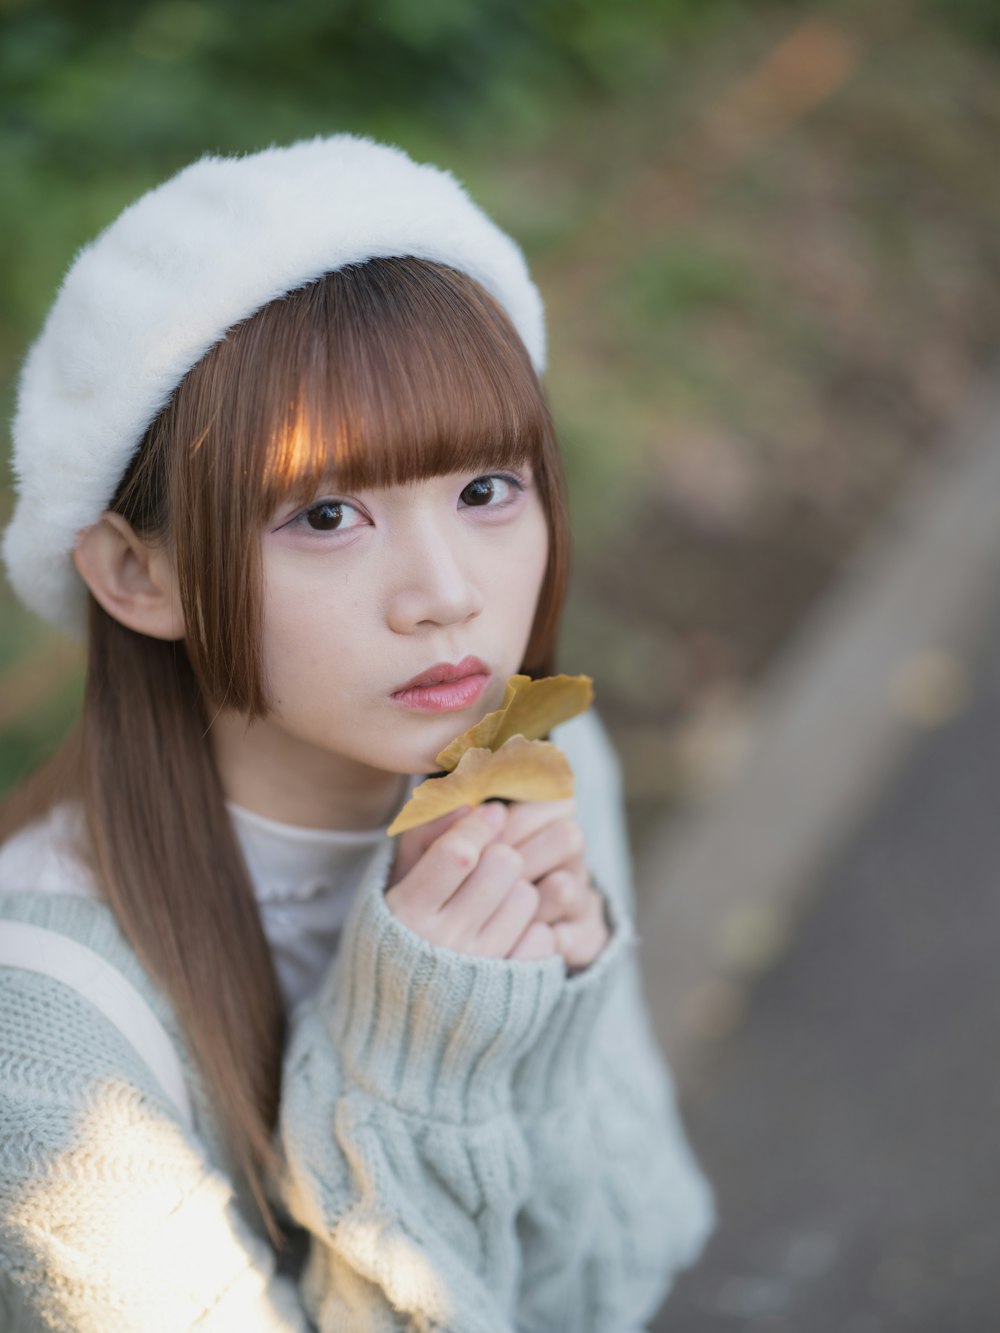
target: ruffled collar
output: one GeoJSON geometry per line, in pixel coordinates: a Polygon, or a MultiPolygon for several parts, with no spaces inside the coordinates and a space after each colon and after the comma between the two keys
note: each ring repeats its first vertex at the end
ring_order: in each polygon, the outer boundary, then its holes
{"type": "MultiPolygon", "coordinates": [[[[301,901],[335,893],[339,887],[352,882],[362,867],[386,841],[388,824],[367,830],[344,830],[308,828],[276,821],[227,800],[226,805],[244,856],[258,903],[301,901]]],[[[411,777],[396,808],[404,804],[413,788],[423,778],[411,777]]]]}

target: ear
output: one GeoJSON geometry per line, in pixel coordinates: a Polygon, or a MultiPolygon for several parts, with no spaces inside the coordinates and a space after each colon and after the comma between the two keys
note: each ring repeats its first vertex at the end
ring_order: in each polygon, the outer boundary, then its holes
{"type": "Polygon", "coordinates": [[[106,511],[98,521],[80,534],[73,555],[75,566],[98,602],[115,619],[136,631],[158,639],[175,640],[183,638],[185,633],[179,589],[174,566],[167,547],[145,542],[121,515],[106,511]]]}

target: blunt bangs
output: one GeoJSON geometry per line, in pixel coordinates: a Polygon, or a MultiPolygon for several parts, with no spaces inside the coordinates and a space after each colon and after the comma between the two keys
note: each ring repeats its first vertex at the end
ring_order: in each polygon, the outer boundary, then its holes
{"type": "Polygon", "coordinates": [[[339,270],[273,304],[254,316],[241,375],[249,392],[240,396],[253,414],[246,438],[254,447],[247,471],[258,479],[261,524],[281,503],[304,503],[332,485],[349,492],[400,484],[450,472],[472,472],[540,462],[552,425],[534,369],[504,310],[479,285],[457,270],[415,259],[377,259],[339,270]]]}

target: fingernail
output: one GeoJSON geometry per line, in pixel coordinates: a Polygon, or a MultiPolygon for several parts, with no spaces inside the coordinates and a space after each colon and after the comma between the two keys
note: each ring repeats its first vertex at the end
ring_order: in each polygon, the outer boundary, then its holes
{"type": "Polygon", "coordinates": [[[504,823],[506,816],[506,807],[501,804],[496,802],[492,802],[484,805],[481,807],[484,818],[494,827],[498,828],[504,823]]]}

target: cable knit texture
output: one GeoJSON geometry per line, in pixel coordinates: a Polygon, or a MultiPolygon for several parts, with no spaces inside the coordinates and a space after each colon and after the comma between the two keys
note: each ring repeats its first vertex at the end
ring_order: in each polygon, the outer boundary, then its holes
{"type": "Polygon", "coordinates": [[[268,1186],[290,1235],[302,1241],[301,1261],[276,1257],[257,1222],[169,1003],[150,981],[107,908],[94,896],[1,887],[0,916],[55,928],[110,960],[143,995],[176,1044],[191,1097],[195,1128],[187,1132],[140,1054],[75,988],[18,967],[0,967],[0,1329],[86,1333],[177,1333],[181,1330],[473,1333],[631,1333],[655,1313],[679,1269],[695,1260],[713,1223],[712,1195],[687,1145],[668,1071],[654,1042],[637,969],[634,911],[617,762],[593,711],[553,732],[574,768],[590,868],[607,901],[613,938],[590,967],[570,977],[560,957],[538,962],[482,959],[429,944],[394,917],[384,901],[393,843],[380,839],[347,913],[335,953],[309,993],[291,1010],[277,1139],[282,1170],[268,1186]]]}

